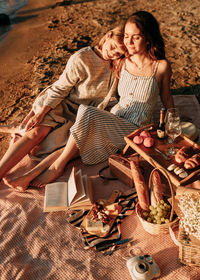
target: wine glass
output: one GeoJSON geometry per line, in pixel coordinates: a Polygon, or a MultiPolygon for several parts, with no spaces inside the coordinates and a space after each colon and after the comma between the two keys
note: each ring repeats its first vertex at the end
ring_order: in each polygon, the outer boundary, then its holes
{"type": "Polygon", "coordinates": [[[178,120],[176,121],[180,121],[180,114],[178,109],[176,108],[171,108],[167,109],[167,111],[165,117],[165,124],[169,118],[174,118],[178,120]]]}
{"type": "MultiPolygon", "coordinates": [[[[178,121],[180,121],[180,116],[179,112],[177,108],[171,108],[167,109],[167,111],[165,117],[165,124],[167,123],[168,119],[174,118],[175,119],[178,121]]],[[[171,137],[168,137],[167,142],[170,144],[172,144],[172,140],[171,137]]]]}
{"type": "Polygon", "coordinates": [[[171,108],[167,110],[166,119],[166,126],[165,130],[167,135],[168,135],[172,142],[172,148],[171,146],[168,152],[170,155],[174,155],[176,152],[175,148],[174,147],[174,141],[181,133],[181,127],[180,116],[178,110],[174,108],[171,108]]]}

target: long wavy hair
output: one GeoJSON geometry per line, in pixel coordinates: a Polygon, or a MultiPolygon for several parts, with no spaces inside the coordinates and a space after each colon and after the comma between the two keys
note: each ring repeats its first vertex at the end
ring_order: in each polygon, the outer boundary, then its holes
{"type": "MultiPolygon", "coordinates": [[[[119,79],[119,77],[123,61],[125,57],[125,54],[127,57],[127,50],[125,46],[123,41],[124,39],[124,25],[119,25],[106,33],[106,34],[110,32],[111,36],[109,37],[111,38],[115,41],[119,48],[120,48],[123,54],[124,51],[124,55],[123,55],[119,58],[114,60],[110,60],[110,66],[113,73],[114,71],[119,79]]],[[[106,40],[106,36],[105,34],[101,40],[100,39],[98,46],[101,50],[104,43],[106,40]]]]}
{"type": "Polygon", "coordinates": [[[151,58],[151,59],[156,60],[166,59],[165,52],[165,46],[164,41],[161,34],[159,24],[158,22],[152,14],[146,11],[137,11],[128,18],[125,24],[124,29],[127,23],[135,23],[136,25],[140,30],[143,36],[145,37],[146,41],[146,50],[151,58]]]}

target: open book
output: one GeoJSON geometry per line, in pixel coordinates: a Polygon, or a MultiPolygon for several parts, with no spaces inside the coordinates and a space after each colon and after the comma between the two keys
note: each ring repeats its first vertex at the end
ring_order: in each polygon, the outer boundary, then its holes
{"type": "Polygon", "coordinates": [[[45,188],[44,207],[44,212],[60,211],[72,209],[90,209],[93,203],[92,187],[90,179],[87,175],[83,175],[80,168],[77,172],[74,166],[71,173],[69,177],[68,182],[56,182],[47,184],[45,188]]]}

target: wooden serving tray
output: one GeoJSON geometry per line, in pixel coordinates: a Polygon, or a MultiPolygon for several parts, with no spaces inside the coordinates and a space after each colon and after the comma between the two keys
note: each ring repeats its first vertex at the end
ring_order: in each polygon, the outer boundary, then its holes
{"type": "MultiPolygon", "coordinates": [[[[157,138],[156,130],[154,124],[152,124],[138,129],[129,135],[124,137],[127,144],[123,152],[124,154],[129,147],[130,147],[140,155],[154,167],[161,168],[165,169],[165,170],[169,176],[171,181],[176,187],[181,185],[183,186],[191,183],[199,179],[200,179],[200,167],[193,169],[189,170],[185,170],[188,174],[187,178],[182,179],[172,171],[168,171],[167,169],[170,164],[174,163],[178,166],[183,167],[183,164],[179,164],[175,161],[174,156],[168,156],[167,151],[171,145],[167,143],[167,139],[161,140],[157,138]],[[154,144],[151,148],[147,148],[142,144],[138,145],[133,142],[134,136],[139,135],[144,129],[150,132],[151,136],[154,140],[154,144]],[[167,160],[159,153],[154,149],[156,148],[158,149],[169,157],[169,160],[167,160]]],[[[176,138],[174,146],[178,149],[184,146],[191,146],[195,153],[200,153],[200,146],[196,143],[191,140],[187,137],[183,135],[176,138]]]]}
{"type": "MultiPolygon", "coordinates": [[[[84,231],[89,233],[93,235],[95,235],[101,237],[106,237],[110,231],[115,221],[117,216],[116,215],[112,216],[110,216],[110,220],[108,224],[109,226],[109,230],[104,232],[100,231],[87,231],[86,224],[88,219],[89,221],[92,217],[92,212],[93,206],[90,211],[89,211],[87,215],[84,219],[80,226],[84,231]]],[[[115,202],[116,198],[119,196],[120,192],[118,190],[114,190],[109,200],[101,200],[99,201],[103,202],[104,208],[107,205],[109,205],[115,202]]],[[[119,206],[119,210],[121,211],[121,206],[119,206]]]]}

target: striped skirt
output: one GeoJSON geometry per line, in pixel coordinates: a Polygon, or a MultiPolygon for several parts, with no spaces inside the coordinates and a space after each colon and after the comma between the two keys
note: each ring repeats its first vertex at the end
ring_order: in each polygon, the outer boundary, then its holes
{"type": "Polygon", "coordinates": [[[107,160],[110,155],[122,150],[126,144],[124,138],[127,135],[139,127],[122,118],[107,111],[101,110],[91,106],[80,105],[78,110],[77,117],[75,123],[70,130],[75,140],[80,152],[80,155],[84,164],[96,164],[107,160]]]}

